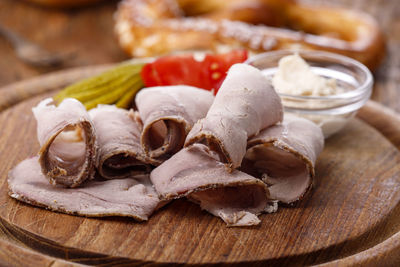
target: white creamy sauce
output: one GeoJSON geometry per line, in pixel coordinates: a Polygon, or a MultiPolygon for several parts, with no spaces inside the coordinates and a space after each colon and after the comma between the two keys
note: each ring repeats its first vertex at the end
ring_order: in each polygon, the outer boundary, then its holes
{"type": "MultiPolygon", "coordinates": [[[[308,65],[306,61],[297,54],[286,56],[280,59],[277,70],[271,81],[274,88],[278,93],[291,95],[310,96],[322,96],[333,95],[342,93],[346,90],[338,85],[336,79],[332,78],[328,79],[315,73],[312,68],[308,65]]],[[[325,138],[329,137],[340,129],[344,127],[350,117],[352,117],[355,113],[354,114],[332,115],[301,115],[301,116],[310,120],[317,124],[322,130],[325,138]]],[[[288,103],[291,107],[308,108],[321,108],[321,103],[307,102],[301,102],[297,103],[293,101],[288,103]]],[[[285,105],[285,99],[283,98],[283,101],[285,105]]]]}
{"type": "Polygon", "coordinates": [[[305,60],[301,58],[297,53],[293,55],[286,56],[279,60],[279,67],[272,80],[272,83],[276,91],[283,94],[310,96],[323,96],[341,93],[344,89],[338,87],[335,79],[327,79],[316,74],[312,70],[305,60]]]}

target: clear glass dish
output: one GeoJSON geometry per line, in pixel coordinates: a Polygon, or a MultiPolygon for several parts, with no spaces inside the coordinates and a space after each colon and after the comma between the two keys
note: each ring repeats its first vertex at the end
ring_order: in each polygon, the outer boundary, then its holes
{"type": "Polygon", "coordinates": [[[283,94],[279,93],[284,106],[285,112],[294,114],[311,120],[321,127],[325,137],[326,138],[342,129],[350,118],[354,116],[359,109],[367,102],[371,95],[373,82],[373,78],[368,68],[361,63],[353,59],[337,54],[321,51],[299,51],[281,50],[279,51],[267,52],[250,57],[245,63],[249,64],[261,70],[270,82],[277,70],[279,60],[285,56],[297,53],[310,65],[313,72],[326,78],[334,78],[337,82],[337,86],[341,87],[343,92],[339,94],[324,96],[308,96],[283,94]]]}

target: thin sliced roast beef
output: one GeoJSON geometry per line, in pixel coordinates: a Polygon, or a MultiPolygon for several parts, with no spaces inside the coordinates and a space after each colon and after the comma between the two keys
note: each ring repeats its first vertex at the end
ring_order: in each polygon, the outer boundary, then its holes
{"type": "Polygon", "coordinates": [[[131,110],[129,111],[109,105],[99,105],[98,107],[88,111],[96,130],[98,147],[98,164],[97,168],[101,176],[108,179],[115,178],[125,178],[150,172],[150,166],[146,162],[146,158],[140,144],[140,138],[142,127],[136,114],[131,110]]]}
{"type": "Polygon", "coordinates": [[[37,156],[23,161],[10,171],[8,178],[9,193],[11,197],[33,205],[64,213],[93,217],[112,216],[123,216],[132,217],[138,220],[146,220],[160,204],[157,194],[153,188],[147,175],[139,179],[133,179],[131,178],[100,181],[89,181],[81,188],[67,188],[60,186],[54,186],[50,185],[42,173],[37,156]]]}
{"type": "Polygon", "coordinates": [[[37,106],[32,109],[37,122],[37,135],[41,148],[39,152],[39,161],[44,175],[49,179],[50,183],[63,185],[69,187],[75,187],[79,185],[84,181],[93,177],[95,171],[96,149],[96,137],[93,125],[85,108],[79,101],[70,98],[62,101],[58,107],[52,104],[52,98],[41,101],[37,106]]]}
{"type": "Polygon", "coordinates": [[[225,165],[218,161],[218,155],[208,149],[205,145],[199,144],[194,145],[183,149],[162,164],[151,172],[150,177],[161,199],[169,200],[186,196],[193,201],[199,203],[201,207],[216,216],[220,217],[226,222],[228,226],[235,226],[256,225],[261,221],[256,216],[262,212],[271,212],[275,210],[273,205],[268,202],[268,191],[266,186],[262,181],[244,173],[236,170],[230,173],[226,169],[225,165]]]}
{"type": "Polygon", "coordinates": [[[248,141],[248,149],[242,164],[241,170],[254,176],[262,179],[268,186],[271,198],[286,203],[290,203],[300,199],[307,191],[311,187],[314,176],[314,165],[317,157],[322,150],[324,145],[324,138],[320,128],[311,121],[302,118],[286,115],[283,123],[267,128],[248,141]]]}
{"type": "Polygon", "coordinates": [[[187,134],[197,120],[205,116],[214,99],[214,97],[211,92],[191,86],[164,86],[162,87],[155,87],[142,89],[136,96],[135,100],[137,108],[144,125],[144,127],[141,138],[141,143],[146,154],[160,163],[168,158],[182,148],[187,134]]]}
{"type": "Polygon", "coordinates": [[[214,101],[208,112],[206,117],[195,124],[185,140],[185,147],[195,143],[202,143],[206,144],[220,155],[222,162],[226,163],[232,170],[240,166],[243,158],[246,152],[246,146],[248,138],[257,134],[263,129],[281,121],[283,117],[283,110],[280,98],[267,80],[259,70],[251,66],[244,64],[235,64],[230,69],[216,96],[214,101]]]}

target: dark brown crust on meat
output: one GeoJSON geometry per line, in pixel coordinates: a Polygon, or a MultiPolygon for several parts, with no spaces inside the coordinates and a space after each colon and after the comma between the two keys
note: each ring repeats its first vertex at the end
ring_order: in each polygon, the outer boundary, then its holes
{"type": "Polygon", "coordinates": [[[108,179],[121,178],[128,178],[137,175],[147,173],[149,173],[151,169],[149,165],[148,166],[149,160],[143,155],[138,154],[127,148],[128,149],[119,148],[109,153],[100,155],[99,158],[98,171],[100,175],[104,178],[108,179]],[[124,175],[107,175],[105,171],[104,172],[105,161],[112,157],[118,155],[122,155],[125,157],[133,158],[139,161],[143,162],[143,166],[146,170],[145,172],[141,171],[134,172],[130,172],[124,175]]]}
{"type": "Polygon", "coordinates": [[[165,117],[161,117],[157,119],[146,125],[143,130],[141,136],[141,142],[143,150],[148,158],[150,163],[157,166],[170,157],[170,154],[176,153],[178,151],[183,147],[185,140],[186,135],[187,135],[191,128],[190,123],[183,118],[178,118],[167,116],[165,117]],[[164,143],[161,147],[151,151],[148,138],[150,130],[153,125],[160,121],[165,121],[167,128],[167,136],[164,141],[164,143]],[[177,128],[180,132],[182,137],[179,143],[176,147],[170,147],[171,144],[168,142],[171,136],[176,134],[177,128]]]}
{"type": "Polygon", "coordinates": [[[303,155],[290,146],[280,141],[276,138],[271,138],[273,139],[265,140],[260,140],[260,139],[248,142],[247,146],[247,150],[255,146],[260,145],[267,146],[265,147],[271,146],[279,148],[294,155],[297,158],[304,162],[310,174],[310,183],[308,187],[304,192],[297,200],[289,202],[284,203],[289,204],[294,203],[302,199],[311,189],[313,185],[315,174],[314,165],[311,160],[307,157],[303,155]]]}
{"type": "Polygon", "coordinates": [[[55,208],[44,205],[41,203],[36,201],[17,194],[14,194],[10,189],[9,192],[9,196],[13,198],[31,205],[44,208],[51,211],[63,213],[72,215],[76,215],[86,217],[110,217],[114,216],[129,217],[133,218],[138,221],[146,221],[149,219],[147,218],[139,217],[134,215],[122,214],[117,213],[101,214],[85,214],[78,212],[71,212],[65,209],[61,208],[55,208]]]}
{"type": "Polygon", "coordinates": [[[177,199],[188,196],[193,193],[201,191],[205,191],[211,189],[215,189],[227,187],[236,187],[254,185],[263,185],[261,186],[265,188],[267,199],[269,199],[269,192],[267,186],[260,180],[250,180],[248,181],[234,182],[227,184],[229,185],[222,183],[216,183],[204,185],[184,192],[180,192],[175,194],[169,194],[164,196],[159,194],[159,198],[162,200],[168,200],[177,199]]]}
{"type": "Polygon", "coordinates": [[[188,147],[196,143],[202,143],[204,139],[207,143],[208,144],[206,144],[210,150],[216,152],[220,157],[220,161],[226,165],[228,172],[232,172],[234,170],[232,167],[232,159],[231,159],[229,154],[226,150],[225,147],[221,141],[212,133],[208,131],[201,131],[196,135],[190,139],[185,141],[185,147],[188,147]]]}
{"type": "Polygon", "coordinates": [[[50,183],[54,185],[59,184],[69,187],[73,188],[79,186],[83,182],[88,179],[93,179],[95,171],[95,164],[97,153],[96,140],[95,131],[93,125],[88,121],[81,121],[76,124],[72,125],[67,125],[59,130],[47,140],[45,144],[41,148],[39,152],[39,161],[43,173],[50,183]],[[58,168],[50,170],[48,169],[46,160],[51,145],[57,136],[69,126],[80,126],[83,130],[85,137],[85,161],[78,175],[71,177],[70,182],[66,183],[57,179],[58,176],[63,175],[67,175],[66,169],[58,168]]]}

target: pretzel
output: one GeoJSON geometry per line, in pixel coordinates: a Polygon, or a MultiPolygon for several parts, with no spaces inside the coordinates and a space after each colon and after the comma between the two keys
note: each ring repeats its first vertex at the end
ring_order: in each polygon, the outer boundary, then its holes
{"type": "Polygon", "coordinates": [[[255,53],[266,51],[282,49],[306,49],[323,50],[341,54],[352,57],[367,65],[371,70],[378,66],[384,55],[385,48],[383,35],[374,19],[365,13],[339,8],[318,7],[308,6],[292,0],[234,0],[230,1],[208,0],[125,0],[120,3],[116,15],[116,24],[115,28],[120,44],[125,51],[134,57],[145,57],[156,56],[173,52],[187,50],[208,50],[216,52],[221,52],[238,47],[244,47],[255,53]]]}

